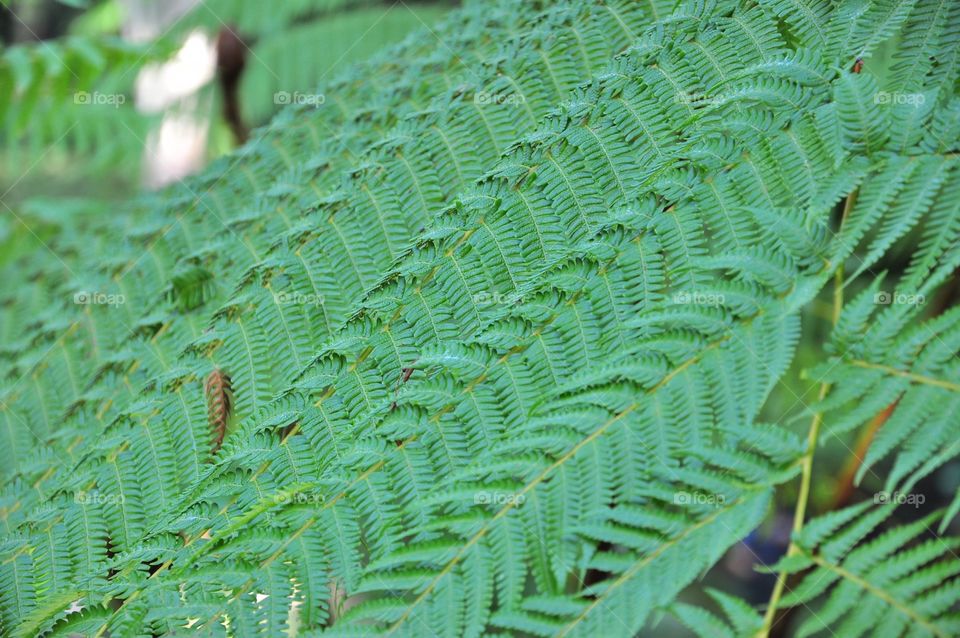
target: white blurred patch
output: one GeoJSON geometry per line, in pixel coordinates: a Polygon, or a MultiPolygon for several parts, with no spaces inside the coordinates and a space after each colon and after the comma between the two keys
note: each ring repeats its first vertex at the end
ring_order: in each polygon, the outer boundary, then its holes
{"type": "Polygon", "coordinates": [[[148,113],[156,113],[172,107],[182,100],[193,95],[214,78],[216,67],[216,45],[214,39],[200,31],[194,31],[189,35],[181,48],[169,62],[147,65],[141,71],[136,81],[135,98],[138,110],[148,113]]]}
{"type": "Polygon", "coordinates": [[[181,179],[202,168],[205,163],[209,125],[209,119],[205,116],[208,110],[197,113],[187,113],[169,112],[163,115],[159,128],[150,133],[146,142],[144,168],[144,183],[149,188],[158,188],[181,179]]]}
{"type": "MultiPolygon", "coordinates": [[[[144,66],[135,82],[134,97],[136,108],[143,113],[161,114],[159,126],[149,133],[145,141],[144,182],[149,188],[158,188],[181,179],[201,169],[206,163],[207,141],[210,124],[211,103],[209,99],[201,99],[200,91],[216,76],[216,44],[214,38],[199,30],[188,35],[180,49],[168,62],[144,66]]],[[[166,34],[178,19],[197,5],[199,0],[167,0],[163,3],[152,0],[124,0],[126,16],[123,32],[125,39],[136,42],[151,41],[166,34]]]]}

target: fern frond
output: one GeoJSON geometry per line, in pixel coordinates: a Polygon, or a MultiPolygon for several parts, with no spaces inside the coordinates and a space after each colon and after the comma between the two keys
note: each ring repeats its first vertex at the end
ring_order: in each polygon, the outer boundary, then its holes
{"type": "MultiPolygon", "coordinates": [[[[761,617],[739,600],[716,594],[724,617],[677,602],[679,596],[765,519],[783,485],[810,468],[819,443],[854,429],[896,402],[868,449],[860,473],[878,472],[885,491],[907,494],[955,456],[957,311],[925,314],[924,302],[883,304],[876,295],[933,299],[955,271],[957,165],[950,136],[958,114],[950,72],[911,51],[896,67],[917,70],[910,87],[932,98],[924,110],[893,111],[874,97],[899,82],[873,73],[869,52],[894,35],[932,52],[956,29],[936,3],[716,2],[525,2],[470,3],[435,28],[447,47],[422,33],[323,84],[331,108],[290,107],[237,153],[183,184],[132,204],[127,219],[90,221],[52,218],[67,263],[57,265],[26,251],[3,263],[4,275],[32,272],[32,285],[3,293],[3,306],[21,304],[15,315],[3,315],[3,435],[14,447],[4,468],[0,622],[30,632],[279,634],[636,635],[669,611],[698,631],[735,635],[766,631],[777,608],[824,601],[820,618],[854,636],[877,627],[893,636],[956,634],[954,542],[927,529],[938,522],[944,530],[958,506],[915,522],[892,522],[893,506],[865,503],[803,521],[804,500],[790,553],[775,569],[804,575],[761,617]],[[804,442],[788,425],[769,423],[763,410],[792,365],[808,308],[832,280],[838,316],[823,359],[809,369],[824,390],[811,410],[824,431],[804,442]],[[99,237],[122,231],[127,241],[110,251],[70,237],[73,230],[99,237]],[[73,303],[73,291],[125,298],[123,304],[73,303]],[[876,276],[903,249],[910,255],[905,271],[876,276]],[[854,295],[841,307],[845,266],[854,295]]],[[[296,2],[276,19],[292,19],[308,5],[296,2]]],[[[815,616],[800,632],[819,630],[815,616]]]]}
{"type": "Polygon", "coordinates": [[[799,628],[798,635],[806,636],[827,629],[851,635],[860,635],[875,629],[895,636],[909,630],[923,635],[948,636],[957,631],[956,619],[950,610],[957,603],[958,591],[948,581],[957,574],[958,564],[955,558],[956,538],[922,538],[939,514],[930,515],[907,525],[892,527],[863,544],[859,544],[864,537],[875,530],[889,517],[894,504],[875,508],[859,507],[842,512],[842,518],[827,523],[827,519],[813,519],[800,537],[803,559],[785,568],[790,573],[808,567],[812,569],[783,601],[787,605],[807,604],[828,591],[829,599],[799,628]]]}

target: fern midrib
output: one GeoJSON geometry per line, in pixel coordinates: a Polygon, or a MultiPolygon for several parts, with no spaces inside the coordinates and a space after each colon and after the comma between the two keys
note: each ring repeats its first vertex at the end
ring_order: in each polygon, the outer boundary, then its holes
{"type": "Polygon", "coordinates": [[[821,555],[817,553],[804,552],[804,554],[818,565],[835,573],[842,578],[855,584],[899,611],[934,635],[940,638],[950,638],[949,634],[931,621],[883,589],[873,585],[864,579],[838,565],[827,560],[821,555]]]}
{"type": "Polygon", "coordinates": [[[949,390],[952,392],[960,392],[960,384],[937,378],[906,371],[891,366],[875,363],[859,359],[850,361],[850,364],[861,368],[881,371],[889,375],[905,378],[920,384],[933,386],[949,390]]]}
{"type": "MultiPolygon", "coordinates": [[[[492,524],[506,516],[523,501],[527,494],[543,482],[557,469],[569,461],[582,449],[601,436],[614,425],[641,406],[641,402],[637,401],[622,410],[580,441],[537,475],[516,493],[517,498],[511,499],[470,538],[431,581],[420,595],[411,603],[398,620],[393,623],[387,631],[387,635],[393,634],[404,622],[418,605],[426,599],[444,576],[451,572],[471,548],[475,545],[490,531],[492,524]]],[[[728,337],[711,344],[676,367],[647,392],[648,396],[657,392],[679,374],[702,359],[705,354],[718,347],[728,339],[728,337]]]]}

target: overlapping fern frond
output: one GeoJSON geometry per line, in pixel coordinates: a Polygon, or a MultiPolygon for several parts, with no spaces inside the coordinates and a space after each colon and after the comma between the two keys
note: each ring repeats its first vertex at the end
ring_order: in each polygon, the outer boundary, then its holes
{"type": "Polygon", "coordinates": [[[798,477],[807,486],[818,442],[853,431],[888,409],[856,476],[891,494],[911,495],[920,481],[956,457],[957,310],[931,311],[932,300],[945,298],[960,255],[957,73],[960,9],[944,2],[501,2],[468,4],[439,25],[323,86],[325,108],[287,108],[259,137],[194,180],[134,204],[124,219],[70,218],[52,244],[62,262],[27,254],[4,266],[26,284],[3,294],[5,436],[0,616],[4,633],[28,635],[179,633],[187,629],[227,635],[636,635],[668,611],[700,635],[768,635],[781,609],[803,606],[800,635],[830,628],[842,636],[958,634],[957,538],[949,529],[960,503],[907,524],[891,519],[897,502],[864,502],[807,520],[801,507],[789,553],[776,567],[780,594],[759,610],[724,592],[713,592],[720,615],[677,598],[766,518],[775,495],[798,477]],[[805,310],[824,291],[834,296],[835,322],[823,361],[808,372],[823,388],[810,412],[812,435],[764,419],[762,410],[792,364],[805,310]],[[230,375],[231,402],[221,447],[210,427],[204,383],[212,375],[230,375]],[[890,256],[907,251],[909,267],[895,276],[878,275],[890,256]],[[888,74],[872,71],[872,55],[897,43],[888,74]]]}

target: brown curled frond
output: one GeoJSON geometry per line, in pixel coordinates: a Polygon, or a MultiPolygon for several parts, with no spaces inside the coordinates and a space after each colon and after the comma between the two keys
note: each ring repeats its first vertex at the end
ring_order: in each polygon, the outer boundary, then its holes
{"type": "Polygon", "coordinates": [[[395,399],[391,404],[390,411],[394,410],[397,406],[396,397],[399,394],[400,386],[406,383],[412,375],[415,369],[416,360],[410,367],[405,367],[401,369],[401,377],[398,382],[395,392],[395,399]]]}
{"type": "Polygon", "coordinates": [[[219,449],[225,436],[228,421],[232,406],[232,391],[230,378],[222,369],[216,368],[207,376],[204,387],[208,411],[208,422],[211,429],[212,439],[212,446],[211,453],[215,454],[219,449]]]}

